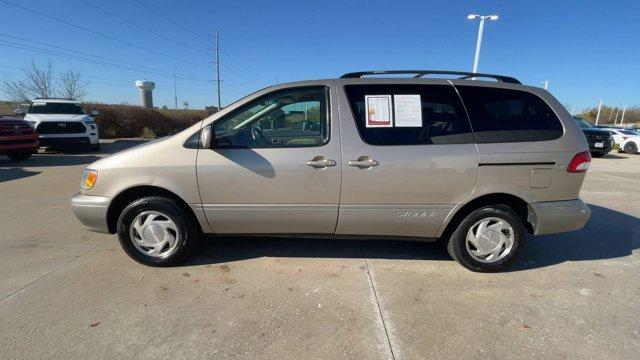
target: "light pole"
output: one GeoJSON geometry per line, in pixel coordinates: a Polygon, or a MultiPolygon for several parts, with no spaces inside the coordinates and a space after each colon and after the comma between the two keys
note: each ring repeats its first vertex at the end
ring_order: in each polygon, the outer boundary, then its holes
{"type": "Polygon", "coordinates": [[[476,73],[478,69],[479,58],[481,46],[483,32],[484,24],[485,20],[488,19],[493,21],[498,20],[499,16],[497,15],[483,15],[471,14],[466,17],[470,20],[480,19],[480,20],[477,40],[474,59],[473,69],[472,73],[476,73]]]}
{"type": "Polygon", "coordinates": [[[547,90],[548,88],[548,86],[551,81],[544,81],[542,82],[544,85],[544,89],[547,90]]]}

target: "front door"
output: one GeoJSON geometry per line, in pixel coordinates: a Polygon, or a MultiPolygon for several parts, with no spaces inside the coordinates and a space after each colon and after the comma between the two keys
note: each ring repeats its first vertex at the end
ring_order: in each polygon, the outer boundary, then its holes
{"type": "Polygon", "coordinates": [[[341,177],[341,165],[339,127],[332,117],[337,111],[331,108],[329,82],[323,86],[300,87],[275,90],[257,98],[213,123],[214,131],[214,149],[199,149],[197,161],[198,182],[203,208],[215,233],[254,234],[258,233],[329,234],[334,233],[337,220],[341,177]]]}
{"type": "Polygon", "coordinates": [[[377,84],[358,82],[351,84],[345,80],[345,86],[340,88],[340,116],[342,137],[350,141],[343,141],[343,170],[342,191],[337,234],[353,234],[434,237],[452,208],[472,192],[475,185],[478,166],[478,154],[463,106],[454,88],[445,80],[409,80],[399,83],[386,79],[377,84]]]}

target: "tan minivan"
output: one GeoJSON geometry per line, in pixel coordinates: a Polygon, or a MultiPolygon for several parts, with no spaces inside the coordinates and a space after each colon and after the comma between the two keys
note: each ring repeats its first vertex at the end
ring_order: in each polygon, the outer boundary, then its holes
{"type": "Polygon", "coordinates": [[[551,94],[540,88],[525,86],[512,77],[445,71],[418,70],[414,71],[379,71],[350,73],[336,79],[296,82],[269,87],[250,95],[180,133],[109,156],[86,167],[79,194],[70,199],[73,211],[87,229],[118,234],[123,249],[136,261],[150,265],[168,265],[184,259],[204,234],[229,235],[292,235],[402,239],[428,241],[447,240],[449,254],[460,263],[473,271],[495,271],[510,263],[524,245],[526,233],[538,235],[582,229],[591,212],[578,196],[590,162],[587,141],[571,116],[551,94]],[[424,78],[435,73],[449,78],[424,78]]]}

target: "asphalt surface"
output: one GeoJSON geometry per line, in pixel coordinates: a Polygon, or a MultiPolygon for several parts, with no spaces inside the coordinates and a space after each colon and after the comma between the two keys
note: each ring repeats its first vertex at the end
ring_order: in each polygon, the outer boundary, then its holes
{"type": "Polygon", "coordinates": [[[108,153],[137,144],[136,140],[103,144],[103,152],[84,154],[39,154],[20,164],[0,156],[0,350],[0,359],[64,358],[283,359],[637,359],[640,349],[640,155],[613,154],[601,159],[594,159],[581,194],[592,210],[592,217],[583,231],[529,238],[519,262],[501,274],[480,274],[469,272],[450,259],[440,245],[409,242],[289,239],[209,239],[192,260],[182,266],[170,268],[149,268],[136,263],[123,254],[116,237],[84,231],[71,212],[67,199],[78,191],[83,166],[108,153]]]}

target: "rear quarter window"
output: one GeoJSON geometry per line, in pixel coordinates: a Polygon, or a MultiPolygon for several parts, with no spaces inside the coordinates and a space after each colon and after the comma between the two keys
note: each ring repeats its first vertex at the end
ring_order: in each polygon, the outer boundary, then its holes
{"type": "Polygon", "coordinates": [[[540,141],[553,140],[561,137],[563,133],[563,128],[560,121],[549,105],[537,96],[531,93],[517,90],[469,86],[456,86],[466,107],[474,134],[475,142],[480,143],[499,143],[540,141]]]}
{"type": "Polygon", "coordinates": [[[366,144],[383,146],[404,145],[438,145],[472,143],[473,139],[470,126],[461,102],[453,87],[449,85],[406,85],[402,84],[390,85],[375,85],[345,85],[345,90],[359,134],[366,144]],[[393,123],[388,127],[366,127],[367,117],[365,103],[365,96],[374,96],[376,95],[390,96],[391,104],[391,112],[394,113],[394,106],[397,95],[420,95],[421,118],[415,126],[406,127],[393,123]]]}

